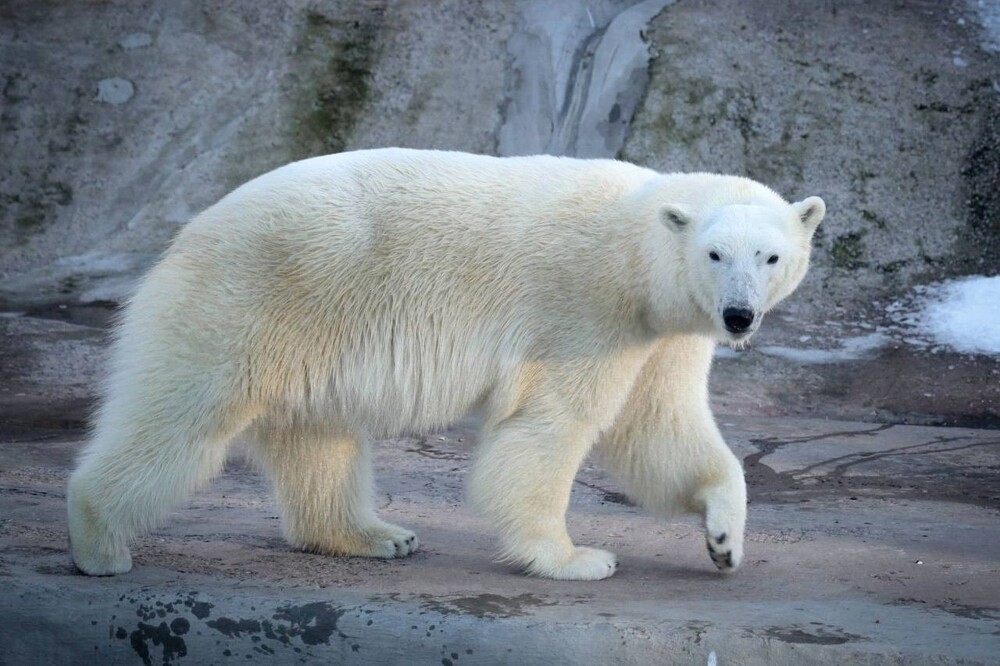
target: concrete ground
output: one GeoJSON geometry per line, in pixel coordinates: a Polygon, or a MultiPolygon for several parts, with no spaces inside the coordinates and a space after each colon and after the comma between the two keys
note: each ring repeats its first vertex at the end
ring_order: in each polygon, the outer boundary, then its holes
{"type": "Polygon", "coordinates": [[[224,475],[173,513],[167,523],[135,545],[133,572],[116,578],[88,578],[75,573],[66,550],[65,480],[82,440],[94,373],[103,360],[103,329],[30,317],[0,317],[0,448],[0,665],[54,663],[368,663],[460,664],[464,663],[895,664],[995,664],[1000,650],[1000,431],[870,423],[724,413],[719,418],[728,440],[744,459],[751,500],[744,567],[733,576],[718,575],[708,557],[696,519],[659,520],[631,505],[603,472],[588,462],[577,479],[568,521],[576,542],[614,550],[622,564],[614,578],[597,582],[560,582],[526,578],[493,560],[495,543],[488,526],[464,507],[462,485],[476,436],[473,423],[462,423],[440,434],[383,442],[376,448],[381,515],[418,532],[422,550],[404,560],[337,559],[292,551],[282,539],[275,505],[264,479],[235,445],[224,475]]]}

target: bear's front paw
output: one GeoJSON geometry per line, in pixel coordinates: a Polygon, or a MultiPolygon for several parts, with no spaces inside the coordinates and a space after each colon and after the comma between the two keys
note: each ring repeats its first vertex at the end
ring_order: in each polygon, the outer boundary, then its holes
{"type": "Polygon", "coordinates": [[[559,560],[541,555],[532,560],[526,568],[526,574],[561,580],[598,580],[610,577],[617,571],[618,563],[616,556],[612,553],[603,550],[585,547],[574,547],[569,558],[559,560]]]}
{"type": "Polygon", "coordinates": [[[725,531],[714,535],[710,531],[706,536],[706,542],[708,551],[713,562],[718,569],[725,573],[730,573],[736,570],[740,563],[741,555],[737,549],[733,548],[733,542],[725,531]]]}

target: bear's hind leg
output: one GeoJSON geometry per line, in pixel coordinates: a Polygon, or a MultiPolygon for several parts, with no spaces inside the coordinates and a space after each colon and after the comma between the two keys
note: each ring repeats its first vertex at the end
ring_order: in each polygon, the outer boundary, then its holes
{"type": "Polygon", "coordinates": [[[282,512],[284,532],[288,541],[297,548],[323,554],[390,558],[407,556],[418,548],[418,539],[412,531],[380,520],[375,512],[370,443],[345,433],[334,434],[325,426],[294,420],[270,420],[255,428],[253,439],[256,456],[269,473],[282,512]]]}
{"type": "Polygon", "coordinates": [[[469,495],[475,507],[500,527],[503,560],[523,567],[528,574],[563,580],[599,580],[613,575],[618,568],[615,554],[598,549],[574,546],[566,529],[565,518],[573,480],[591,444],[586,433],[563,431],[551,423],[520,417],[510,419],[483,432],[480,452],[470,476],[469,495]]]}
{"type": "Polygon", "coordinates": [[[75,565],[88,575],[113,575],[128,572],[132,567],[129,545],[134,538],[151,529],[184,497],[221,470],[231,430],[225,433],[216,428],[202,428],[188,421],[183,410],[171,417],[156,412],[138,413],[140,400],[124,394],[106,405],[98,419],[94,438],[82,455],[78,466],[70,478],[67,490],[68,520],[71,552],[75,565]]]}

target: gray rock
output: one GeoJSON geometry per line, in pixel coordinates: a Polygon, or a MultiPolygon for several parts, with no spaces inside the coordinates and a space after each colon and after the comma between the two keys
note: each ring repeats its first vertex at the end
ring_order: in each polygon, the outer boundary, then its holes
{"type": "Polygon", "coordinates": [[[116,77],[103,79],[97,83],[97,92],[96,101],[113,105],[119,105],[127,102],[134,96],[134,86],[129,80],[116,77]]]}
{"type": "Polygon", "coordinates": [[[135,49],[147,47],[153,44],[153,38],[151,34],[144,32],[130,33],[117,42],[124,50],[129,51],[135,49]]]}
{"type": "Polygon", "coordinates": [[[581,157],[615,157],[623,144],[630,120],[646,86],[649,54],[643,33],[649,21],[674,0],[648,0],[639,3],[611,2],[583,3],[554,1],[523,4],[517,28],[507,45],[512,58],[514,85],[506,102],[504,122],[500,128],[497,152],[501,155],[525,155],[545,153],[581,157]]]}

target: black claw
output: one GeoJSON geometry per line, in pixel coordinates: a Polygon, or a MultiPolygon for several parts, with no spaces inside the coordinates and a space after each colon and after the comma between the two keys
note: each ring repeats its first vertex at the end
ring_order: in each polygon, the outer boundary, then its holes
{"type": "Polygon", "coordinates": [[[716,550],[711,543],[712,542],[707,542],[707,546],[710,553],[714,555],[717,551],[716,550]]]}
{"type": "Polygon", "coordinates": [[[723,532],[722,534],[718,536],[716,540],[720,545],[725,542],[725,541],[727,537],[727,533],[723,532]]]}
{"type": "Polygon", "coordinates": [[[726,568],[733,568],[732,551],[726,551],[725,554],[714,551],[710,552],[710,556],[714,563],[720,570],[726,568]]]}

